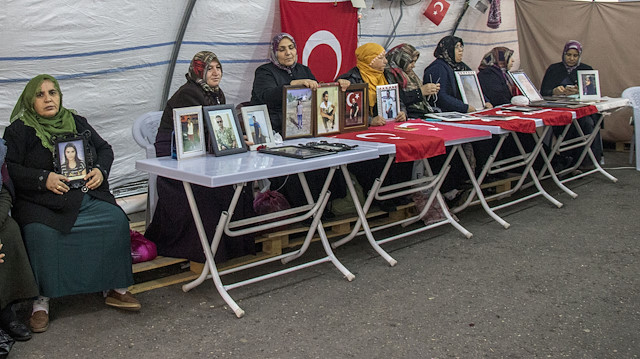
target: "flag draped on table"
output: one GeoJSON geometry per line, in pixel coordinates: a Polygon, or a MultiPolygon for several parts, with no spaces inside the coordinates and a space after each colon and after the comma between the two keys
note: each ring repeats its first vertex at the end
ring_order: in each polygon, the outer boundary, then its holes
{"type": "Polygon", "coordinates": [[[338,76],[346,72],[356,65],[355,51],[357,44],[357,9],[353,7],[350,1],[309,2],[286,0],[280,0],[281,24],[282,31],[291,34],[297,42],[298,62],[308,66],[319,81],[324,82],[331,82],[338,76]]]}

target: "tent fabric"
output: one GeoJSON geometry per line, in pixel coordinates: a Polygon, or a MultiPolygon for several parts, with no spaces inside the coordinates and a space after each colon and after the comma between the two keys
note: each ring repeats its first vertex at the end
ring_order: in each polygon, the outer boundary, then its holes
{"type": "MultiPolygon", "coordinates": [[[[88,118],[93,127],[113,146],[116,158],[110,176],[111,189],[136,181],[146,179],[148,175],[135,170],[135,161],[145,157],[144,150],[137,146],[131,135],[131,128],[135,119],[144,113],[163,109],[165,101],[162,94],[169,61],[187,2],[163,0],[148,0],[144,2],[121,0],[82,2],[67,0],[4,0],[0,19],[0,132],[8,125],[10,113],[20,93],[29,79],[40,73],[48,73],[59,79],[64,95],[65,106],[88,118]]],[[[271,37],[280,30],[279,2],[271,0],[217,0],[196,2],[186,30],[171,82],[170,96],[184,83],[190,60],[197,51],[206,50],[215,52],[222,62],[224,74],[221,85],[229,103],[237,104],[249,100],[255,68],[267,61],[267,48],[271,37]]],[[[359,26],[358,43],[374,42],[384,44],[398,19],[403,17],[388,48],[404,42],[414,44],[422,54],[416,66],[418,75],[433,59],[433,49],[440,38],[451,33],[463,9],[464,1],[449,1],[451,5],[441,24],[437,27],[423,15],[428,2],[410,2],[379,0],[367,1],[359,26]]],[[[483,54],[494,46],[518,47],[511,0],[502,0],[503,23],[498,30],[486,28],[486,15],[474,9],[467,10],[456,33],[465,40],[465,61],[473,68],[477,67],[483,54]]]]}
{"type": "MultiPolygon", "coordinates": [[[[625,88],[640,85],[640,74],[636,68],[636,59],[640,53],[639,39],[634,35],[640,33],[640,24],[637,20],[640,16],[640,6],[635,2],[590,2],[563,0],[517,0],[515,4],[519,42],[521,51],[521,66],[539,88],[546,69],[549,65],[560,61],[564,44],[569,40],[577,40],[583,44],[582,62],[586,63],[599,71],[602,96],[619,97],[625,88]]],[[[606,118],[602,136],[605,141],[628,141],[631,137],[632,129],[629,125],[630,110],[624,110],[606,118]]]]}

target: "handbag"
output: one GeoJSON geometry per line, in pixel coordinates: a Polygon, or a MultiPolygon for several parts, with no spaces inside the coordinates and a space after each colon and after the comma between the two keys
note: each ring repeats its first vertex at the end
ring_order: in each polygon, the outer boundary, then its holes
{"type": "Polygon", "coordinates": [[[132,264],[148,261],[151,261],[157,257],[157,249],[155,243],[151,241],[146,238],[139,232],[130,229],[131,247],[132,264]]]}
{"type": "MultiPolygon", "coordinates": [[[[254,200],[253,205],[254,210],[257,215],[262,215],[277,212],[283,210],[290,209],[291,206],[285,197],[280,192],[272,190],[266,190],[266,191],[257,193],[254,200]]],[[[286,228],[286,226],[282,226],[280,227],[272,229],[268,231],[277,231],[282,230],[286,228]]],[[[270,221],[266,221],[267,223],[270,221]]]]}

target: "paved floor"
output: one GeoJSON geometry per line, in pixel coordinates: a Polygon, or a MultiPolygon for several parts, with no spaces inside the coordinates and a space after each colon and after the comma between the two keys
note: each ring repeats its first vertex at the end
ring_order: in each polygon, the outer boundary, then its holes
{"type": "MultiPolygon", "coordinates": [[[[640,173],[629,169],[610,170],[620,181],[613,183],[596,174],[569,184],[580,196],[573,200],[547,183],[548,190],[565,205],[560,210],[541,198],[498,212],[513,225],[507,231],[492,221],[477,207],[459,214],[461,223],[475,235],[468,240],[448,226],[384,245],[399,264],[390,268],[361,238],[335,251],[339,259],[357,276],[353,282],[346,281],[329,263],[231,291],[247,315],[237,320],[210,284],[184,294],[177,285],[137,295],[144,307],[140,313],[126,313],[105,307],[101,298],[94,294],[64,298],[52,301],[52,320],[49,330],[25,343],[17,343],[9,358],[482,358],[561,358],[634,358],[640,356],[640,209],[636,201],[640,196],[640,173]]],[[[627,165],[628,153],[607,152],[607,167],[627,165]]]]}

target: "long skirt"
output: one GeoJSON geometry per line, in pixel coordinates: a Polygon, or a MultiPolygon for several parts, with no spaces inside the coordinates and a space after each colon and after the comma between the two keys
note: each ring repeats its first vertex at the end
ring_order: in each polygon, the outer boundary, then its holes
{"type": "Polygon", "coordinates": [[[96,292],[117,288],[125,288],[133,284],[128,218],[119,207],[94,198],[85,194],[80,208],[78,217],[70,233],[66,234],[40,223],[31,223],[23,227],[24,238],[31,264],[41,296],[58,297],[75,294],[96,292]]]}
{"type": "Polygon", "coordinates": [[[27,299],[38,295],[38,289],[31,269],[18,224],[11,217],[7,217],[4,223],[0,229],[0,241],[3,245],[2,253],[6,255],[4,263],[0,264],[0,309],[4,309],[8,304],[21,299],[27,299]]]}

